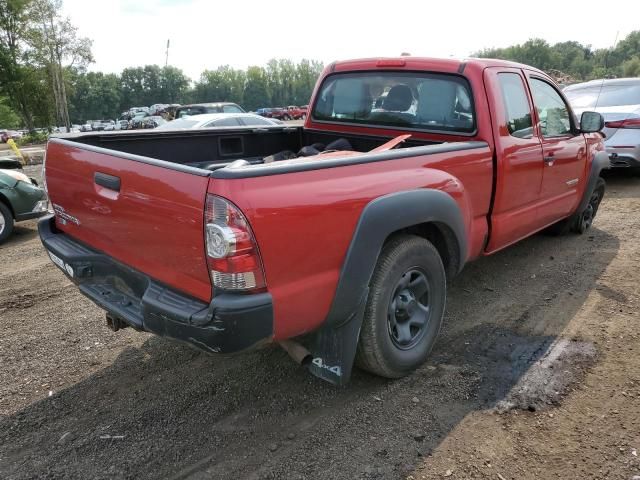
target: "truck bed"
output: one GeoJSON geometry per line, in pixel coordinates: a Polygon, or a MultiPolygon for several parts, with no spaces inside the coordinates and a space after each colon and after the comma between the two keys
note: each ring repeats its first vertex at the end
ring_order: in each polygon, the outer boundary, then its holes
{"type": "MultiPolygon", "coordinates": [[[[323,131],[306,130],[300,127],[236,128],[232,127],[206,130],[180,131],[145,131],[89,133],[77,135],[68,135],[57,137],[64,140],[114,152],[140,156],[186,166],[206,169],[211,171],[222,168],[239,159],[243,159],[252,164],[259,164],[263,162],[263,158],[286,150],[297,152],[304,146],[319,143],[327,145],[336,140],[343,138],[348,140],[356,152],[368,152],[388,141],[391,137],[359,135],[348,135],[323,131]]],[[[401,146],[405,148],[440,143],[421,140],[409,140],[401,146]]]]}

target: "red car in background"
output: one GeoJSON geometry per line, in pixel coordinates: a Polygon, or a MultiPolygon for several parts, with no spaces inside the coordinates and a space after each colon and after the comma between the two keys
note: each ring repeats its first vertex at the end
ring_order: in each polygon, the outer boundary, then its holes
{"type": "Polygon", "coordinates": [[[292,119],[305,119],[307,110],[305,107],[292,106],[288,106],[286,109],[287,112],[291,118],[292,119]]]}
{"type": "Polygon", "coordinates": [[[291,118],[289,113],[287,109],[279,107],[274,107],[276,108],[270,108],[267,112],[266,111],[264,116],[268,118],[274,118],[280,120],[290,120],[291,118]]]}

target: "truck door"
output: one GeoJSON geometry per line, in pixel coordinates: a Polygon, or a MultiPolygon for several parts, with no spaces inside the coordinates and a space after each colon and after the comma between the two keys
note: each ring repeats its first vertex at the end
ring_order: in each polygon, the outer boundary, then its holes
{"type": "Polygon", "coordinates": [[[491,235],[486,250],[492,252],[517,241],[530,233],[538,223],[537,212],[543,173],[542,145],[533,121],[533,106],[523,73],[520,69],[497,67],[485,69],[485,84],[489,98],[493,100],[490,104],[495,106],[491,114],[494,120],[494,139],[496,151],[496,172],[494,202],[491,217],[491,235]]]}
{"type": "Polygon", "coordinates": [[[535,116],[541,136],[543,155],[543,176],[538,213],[540,222],[545,226],[553,223],[571,214],[579,201],[579,193],[582,189],[582,183],[586,181],[586,141],[575,125],[572,113],[566,102],[555,86],[543,78],[530,73],[528,79],[535,108],[535,116]]]}

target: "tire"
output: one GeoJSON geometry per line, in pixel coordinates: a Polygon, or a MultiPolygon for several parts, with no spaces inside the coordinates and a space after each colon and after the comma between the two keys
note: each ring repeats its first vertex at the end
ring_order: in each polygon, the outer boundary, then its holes
{"type": "Polygon", "coordinates": [[[283,118],[283,120],[287,121],[291,120],[291,117],[289,115],[285,115],[283,118]]]}
{"type": "Polygon", "coordinates": [[[596,215],[605,192],[605,180],[599,176],[586,208],[578,215],[574,217],[570,230],[576,233],[582,234],[591,227],[596,215]]]}
{"type": "Polygon", "coordinates": [[[442,261],[435,247],[428,241],[420,237],[411,235],[398,235],[385,244],[373,273],[357,349],[356,364],[361,368],[377,375],[388,378],[400,378],[415,370],[425,361],[432,349],[442,324],[446,300],[446,276],[442,261]]]}
{"type": "Polygon", "coordinates": [[[14,220],[13,215],[10,209],[4,203],[0,201],[0,244],[4,243],[8,239],[12,233],[14,228],[14,220]]]}
{"type": "Polygon", "coordinates": [[[302,120],[306,120],[306,114],[302,114],[300,118],[302,120]]]}
{"type": "Polygon", "coordinates": [[[599,176],[586,208],[580,212],[576,212],[569,217],[552,225],[546,229],[546,233],[557,236],[561,235],[565,235],[571,232],[582,234],[590,228],[595,217],[605,192],[605,180],[599,176]]]}

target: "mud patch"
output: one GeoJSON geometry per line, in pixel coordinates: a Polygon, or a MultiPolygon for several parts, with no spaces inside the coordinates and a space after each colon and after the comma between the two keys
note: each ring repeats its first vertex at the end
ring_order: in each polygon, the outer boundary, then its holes
{"type": "Polygon", "coordinates": [[[498,402],[495,408],[500,413],[515,409],[537,411],[557,405],[570,388],[580,380],[595,361],[597,352],[592,343],[582,342],[564,339],[560,339],[553,343],[546,353],[534,363],[507,395],[505,399],[498,402]]]}
{"type": "MultiPolygon", "coordinates": [[[[48,299],[60,296],[62,292],[60,291],[53,291],[49,292],[16,294],[0,300],[0,312],[10,309],[28,309],[48,299]]],[[[64,289],[64,285],[62,289],[64,289]]]]}

